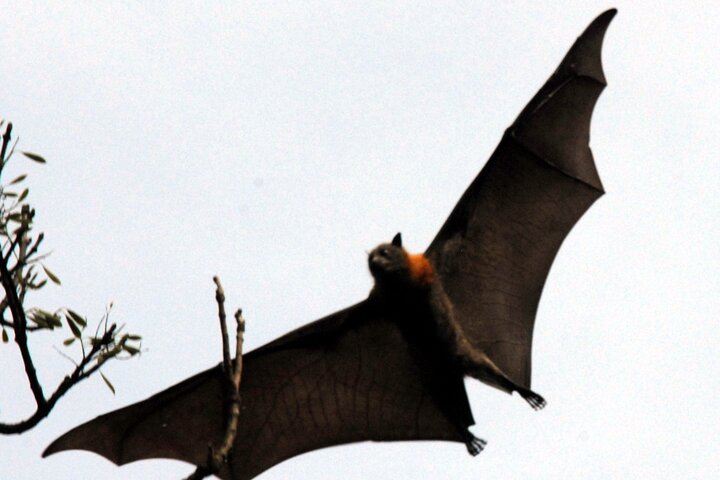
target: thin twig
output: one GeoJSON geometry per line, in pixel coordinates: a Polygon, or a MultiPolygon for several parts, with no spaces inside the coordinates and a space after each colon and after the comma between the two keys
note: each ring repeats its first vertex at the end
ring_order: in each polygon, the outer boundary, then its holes
{"type": "Polygon", "coordinates": [[[213,278],[217,286],[216,297],[218,305],[223,343],[223,363],[226,382],[228,386],[225,392],[226,402],[228,403],[225,434],[220,448],[216,449],[209,445],[206,464],[198,466],[194,472],[184,480],[199,480],[211,475],[218,473],[228,458],[236,437],[240,411],[240,386],[243,364],[242,351],[245,323],[240,309],[235,313],[236,327],[236,355],[233,363],[230,362],[229,344],[225,317],[224,300],[224,292],[217,276],[213,278]]]}
{"type": "MultiPolygon", "coordinates": [[[[14,323],[5,319],[6,318],[0,318],[0,325],[15,329],[14,328],[14,323]]],[[[26,327],[27,332],[28,331],[35,331],[40,330],[43,328],[39,326],[33,326],[31,325],[26,327]]]]}
{"type": "Polygon", "coordinates": [[[107,356],[102,359],[98,359],[96,364],[87,370],[85,370],[90,363],[97,358],[98,354],[107,346],[113,342],[116,326],[113,324],[107,331],[99,341],[95,343],[89,353],[76,367],[70,375],[66,376],[58,386],[54,393],[41,405],[37,409],[33,415],[25,420],[14,424],[0,424],[0,434],[15,434],[24,432],[32,428],[50,413],[54,406],[61,397],[76,384],[92,375],[111,357],[107,356]]]}
{"type": "Polygon", "coordinates": [[[234,360],[231,382],[230,401],[231,399],[224,441],[218,453],[222,458],[226,458],[231,449],[237,434],[237,428],[240,412],[240,404],[241,400],[240,393],[240,385],[243,365],[242,354],[243,341],[245,326],[245,322],[242,316],[242,310],[239,308],[235,314],[236,326],[236,356],[234,360]]]}
{"type": "Polygon", "coordinates": [[[5,163],[7,163],[15,152],[15,149],[19,141],[20,137],[18,136],[14,140],[13,145],[7,155],[4,159],[5,163]]]}
{"type": "Polygon", "coordinates": [[[218,306],[218,314],[222,338],[223,367],[226,372],[230,372],[232,368],[230,359],[228,335],[226,323],[226,316],[224,304],[225,298],[224,290],[221,284],[219,277],[215,276],[214,275],[213,280],[216,285],[216,299],[218,306]]]}
{"type": "MultiPolygon", "coordinates": [[[[26,257],[29,240],[27,236],[27,231],[29,227],[30,217],[31,217],[30,208],[28,205],[23,205],[21,209],[21,217],[23,221],[20,232],[19,230],[16,236],[20,237],[16,266],[26,264],[26,257]]],[[[22,280],[22,265],[20,269],[14,272],[15,282],[18,285],[23,285],[22,280]]],[[[18,295],[20,303],[24,304],[25,295],[27,290],[21,287],[18,295]]]]}
{"type": "Polygon", "coordinates": [[[37,253],[40,244],[44,238],[44,234],[41,232],[38,236],[34,244],[30,248],[25,255],[23,262],[17,261],[16,263],[10,271],[13,275],[21,268],[26,265],[38,262],[48,257],[52,252],[48,252],[40,255],[29,261],[28,260],[37,253]]]}
{"type": "Polygon", "coordinates": [[[76,367],[78,366],[78,363],[70,356],[66,354],[59,349],[55,346],[53,346],[53,348],[56,352],[57,353],[69,361],[76,367]]]}
{"type": "MultiPolygon", "coordinates": [[[[29,350],[27,336],[27,321],[23,306],[20,300],[17,289],[8,270],[8,263],[1,250],[0,253],[0,278],[13,319],[14,337],[20,351],[27,377],[37,406],[41,410],[47,402],[38,379],[34,364],[29,350]]],[[[2,147],[0,147],[0,166],[5,160],[5,155],[13,124],[9,123],[2,138],[2,147]]]]}
{"type": "Polygon", "coordinates": [[[8,122],[4,133],[2,137],[2,145],[0,151],[0,174],[1,172],[1,168],[4,164],[6,159],[6,155],[7,147],[9,143],[11,137],[12,127],[12,123],[8,122]]]}

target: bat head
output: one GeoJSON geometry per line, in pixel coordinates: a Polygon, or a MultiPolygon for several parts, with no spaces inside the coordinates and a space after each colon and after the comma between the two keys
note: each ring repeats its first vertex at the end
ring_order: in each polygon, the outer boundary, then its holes
{"type": "Polygon", "coordinates": [[[432,280],[432,268],[428,260],[423,254],[411,255],[403,248],[401,234],[397,233],[391,243],[384,243],[377,246],[369,253],[368,262],[371,273],[378,284],[404,285],[425,286],[430,284],[432,280]]]}
{"type": "Polygon", "coordinates": [[[399,281],[409,276],[409,267],[407,257],[407,253],[402,246],[401,233],[396,234],[391,243],[383,243],[374,248],[369,254],[368,260],[369,268],[376,281],[399,281]]]}

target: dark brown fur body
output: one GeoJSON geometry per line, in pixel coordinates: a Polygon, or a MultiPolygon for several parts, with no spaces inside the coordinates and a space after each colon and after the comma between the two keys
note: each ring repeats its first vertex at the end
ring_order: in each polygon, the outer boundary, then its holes
{"type": "Polygon", "coordinates": [[[516,391],[536,410],[543,408],[546,402],[540,395],[515,383],[483,352],[473,347],[469,341],[455,315],[453,305],[443,288],[441,281],[435,276],[429,261],[423,255],[410,255],[403,249],[400,234],[396,234],[392,243],[379,245],[369,255],[369,266],[376,283],[369,297],[392,311],[392,316],[397,320],[404,335],[415,349],[424,367],[432,371],[452,369],[459,369],[463,374],[485,381],[498,384],[510,392],[516,391]]]}

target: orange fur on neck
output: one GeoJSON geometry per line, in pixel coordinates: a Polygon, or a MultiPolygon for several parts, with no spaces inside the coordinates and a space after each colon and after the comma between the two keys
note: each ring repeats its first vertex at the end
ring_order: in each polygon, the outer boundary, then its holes
{"type": "Polygon", "coordinates": [[[410,254],[406,253],[408,260],[408,264],[410,275],[413,281],[421,285],[429,285],[433,280],[433,276],[434,274],[432,266],[427,258],[422,253],[416,254],[410,254]]]}

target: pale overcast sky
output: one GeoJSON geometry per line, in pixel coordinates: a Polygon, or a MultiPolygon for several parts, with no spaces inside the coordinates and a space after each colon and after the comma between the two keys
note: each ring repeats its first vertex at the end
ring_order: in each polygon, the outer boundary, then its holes
{"type": "MultiPolygon", "coordinates": [[[[21,2],[5,5],[0,21],[2,61],[0,116],[13,122],[23,148],[46,156],[47,166],[16,162],[12,169],[30,171],[31,196],[53,257],[47,263],[64,281],[33,300],[47,309],[67,305],[95,318],[114,300],[113,319],[144,335],[143,357],[104,369],[118,390],[114,397],[98,376],[66,395],[48,419],[23,436],[0,437],[0,479],[182,478],[193,468],[177,461],[143,461],[120,468],[90,452],[66,452],[41,460],[40,452],[61,433],[92,417],[142,399],[220,360],[212,276],[219,273],[228,293],[228,308],[242,306],[247,317],[246,352],[298,326],[364,298],[371,285],[364,252],[401,230],[409,249],[423,250],[519,111],[552,72],[576,37],[595,16],[611,6],[620,9],[605,38],[604,63],[609,85],[596,105],[591,143],[606,191],[567,238],[550,273],[539,309],[534,340],[533,387],[548,399],[547,409],[535,413],[518,396],[510,397],[470,379],[467,383],[477,424],[472,431],[490,442],[484,453],[472,459],[461,444],[420,442],[351,445],[323,450],[291,459],[263,474],[261,479],[403,479],[712,478],[720,469],[716,442],[720,428],[718,224],[720,171],[719,6],[710,2],[367,2],[349,8],[348,2],[171,3],[147,2],[21,2]]],[[[13,422],[32,413],[32,400],[14,344],[0,345],[0,419],[13,422]]],[[[32,338],[42,381],[50,390],[72,366],[52,349],[65,337],[45,334],[32,338]]]]}

